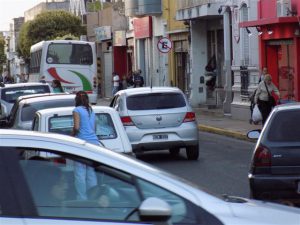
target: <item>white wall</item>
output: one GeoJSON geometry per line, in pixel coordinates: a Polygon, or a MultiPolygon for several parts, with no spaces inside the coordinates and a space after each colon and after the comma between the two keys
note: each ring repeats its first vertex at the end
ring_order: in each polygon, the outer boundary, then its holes
{"type": "MultiPolygon", "coordinates": [[[[234,38],[234,36],[232,40],[233,44],[233,54],[232,69],[234,73],[234,81],[233,92],[234,96],[233,101],[231,105],[231,110],[232,118],[237,119],[246,120],[250,118],[249,102],[248,98],[241,95],[241,80],[240,67],[242,64],[241,60],[243,57],[244,48],[242,39],[242,35],[245,30],[244,28],[240,28],[240,41],[237,43],[234,38]]],[[[249,83],[248,90],[250,95],[257,86],[258,77],[259,73],[259,55],[258,36],[257,31],[255,27],[249,27],[252,34],[249,38],[249,64],[244,65],[248,67],[249,75],[249,83]]],[[[240,9],[242,4],[247,4],[248,14],[248,21],[257,20],[257,4],[258,0],[238,0],[238,5],[240,9]]],[[[242,21],[241,16],[239,21],[242,21]]]]}
{"type": "Polygon", "coordinates": [[[191,91],[190,96],[190,102],[192,106],[196,107],[200,104],[206,104],[206,87],[205,82],[200,85],[200,80],[201,76],[204,76],[205,71],[205,67],[207,63],[207,42],[206,29],[207,31],[206,23],[199,21],[193,21],[191,24],[191,73],[191,77],[189,86],[191,91]]]}

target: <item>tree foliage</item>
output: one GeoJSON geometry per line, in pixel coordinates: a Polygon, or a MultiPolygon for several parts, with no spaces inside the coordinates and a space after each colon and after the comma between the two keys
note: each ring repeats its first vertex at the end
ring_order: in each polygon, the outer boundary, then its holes
{"type": "Polygon", "coordinates": [[[18,50],[19,54],[25,58],[25,59],[29,57],[30,53],[30,46],[38,42],[45,40],[52,40],[58,37],[62,37],[66,35],[72,35],[78,37],[86,33],[84,28],[81,24],[81,20],[76,16],[68,12],[61,10],[55,11],[47,11],[40,14],[33,20],[27,22],[22,25],[20,32],[18,43],[18,50]]]}
{"type": "Polygon", "coordinates": [[[56,37],[55,40],[79,40],[79,37],[75,36],[71,34],[66,34],[68,35],[60,36],[56,37]]]}
{"type": "Polygon", "coordinates": [[[97,12],[101,10],[102,9],[102,5],[100,1],[98,0],[97,0],[93,2],[87,2],[87,11],[90,12],[97,12]]]}
{"type": "Polygon", "coordinates": [[[3,36],[0,36],[0,73],[4,72],[2,71],[3,69],[3,65],[6,61],[5,46],[5,40],[3,36]]]}

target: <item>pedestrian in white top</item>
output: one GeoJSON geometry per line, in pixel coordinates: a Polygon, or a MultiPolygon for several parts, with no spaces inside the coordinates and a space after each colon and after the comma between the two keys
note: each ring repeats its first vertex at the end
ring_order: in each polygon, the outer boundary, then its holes
{"type": "Polygon", "coordinates": [[[255,97],[254,100],[258,107],[262,115],[262,124],[264,124],[268,117],[271,111],[274,106],[271,100],[272,96],[272,92],[274,92],[280,99],[280,93],[278,89],[272,82],[272,78],[270,74],[266,74],[264,77],[264,81],[262,81],[260,82],[256,91],[255,97]]]}
{"type": "Polygon", "coordinates": [[[119,75],[115,72],[113,72],[112,75],[112,82],[113,86],[112,91],[112,96],[113,96],[118,92],[120,83],[120,79],[119,75]]]}

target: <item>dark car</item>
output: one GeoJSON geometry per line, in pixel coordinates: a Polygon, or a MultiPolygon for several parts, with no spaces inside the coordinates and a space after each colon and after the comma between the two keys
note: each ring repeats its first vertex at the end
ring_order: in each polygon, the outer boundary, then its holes
{"type": "Polygon", "coordinates": [[[50,93],[51,91],[49,84],[35,83],[18,83],[16,84],[6,84],[1,86],[0,89],[0,102],[1,106],[0,111],[0,120],[7,121],[8,117],[10,114],[12,108],[18,97],[28,95],[46,93],[50,93]]]}
{"type": "Polygon", "coordinates": [[[248,132],[248,138],[258,138],[258,140],[253,153],[249,177],[251,194],[253,198],[263,200],[270,200],[281,201],[296,204],[300,204],[300,104],[285,104],[274,108],[261,132],[258,130],[248,132]]]}

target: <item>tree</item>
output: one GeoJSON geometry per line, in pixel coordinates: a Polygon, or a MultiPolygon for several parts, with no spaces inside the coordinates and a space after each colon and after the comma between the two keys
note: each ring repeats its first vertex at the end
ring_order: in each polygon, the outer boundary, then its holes
{"type": "Polygon", "coordinates": [[[97,12],[101,10],[102,9],[102,5],[100,1],[98,0],[97,0],[93,2],[87,2],[87,11],[90,12],[97,12]]]}
{"type": "Polygon", "coordinates": [[[19,43],[18,48],[18,52],[21,56],[25,58],[29,58],[30,52],[30,46],[34,44],[43,40],[52,40],[58,37],[62,37],[66,35],[72,35],[78,37],[86,33],[85,28],[81,24],[81,20],[76,16],[68,12],[61,10],[55,11],[47,11],[40,14],[33,20],[27,22],[22,25],[18,42],[19,43]]]}
{"type": "Polygon", "coordinates": [[[2,74],[3,70],[3,64],[6,63],[6,55],[4,51],[5,51],[5,40],[3,36],[0,36],[0,74],[2,74]]]}

